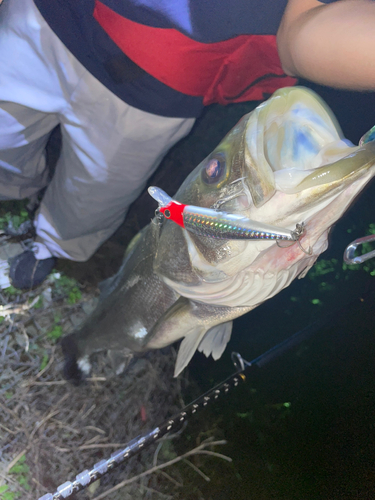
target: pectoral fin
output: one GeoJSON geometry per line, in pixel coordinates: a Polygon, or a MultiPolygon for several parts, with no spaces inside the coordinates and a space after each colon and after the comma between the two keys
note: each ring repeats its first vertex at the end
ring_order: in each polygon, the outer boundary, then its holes
{"type": "Polygon", "coordinates": [[[211,355],[216,360],[221,356],[231,336],[232,324],[233,319],[249,311],[250,307],[240,307],[214,306],[192,301],[184,297],[179,297],[177,301],[160,317],[150,332],[144,344],[144,349],[158,349],[166,346],[182,338],[175,368],[176,377],[188,364],[197,349],[207,356],[211,355]]]}
{"type": "Polygon", "coordinates": [[[197,349],[198,351],[203,353],[207,357],[212,356],[214,360],[219,359],[222,355],[230,339],[233,325],[233,321],[230,321],[213,327],[207,331],[199,345],[197,349]]]}
{"type": "Polygon", "coordinates": [[[230,338],[233,324],[234,322],[231,321],[214,326],[207,331],[205,326],[198,326],[192,331],[188,333],[181,343],[180,346],[176,362],[174,376],[178,376],[181,372],[188,364],[196,351],[197,350],[206,355],[206,357],[212,356],[214,360],[219,359],[223,353],[230,338]]]}
{"type": "Polygon", "coordinates": [[[183,340],[180,345],[177,358],[175,367],[174,376],[177,377],[188,364],[196,351],[206,332],[206,328],[202,326],[197,326],[194,331],[190,332],[183,340]]]}

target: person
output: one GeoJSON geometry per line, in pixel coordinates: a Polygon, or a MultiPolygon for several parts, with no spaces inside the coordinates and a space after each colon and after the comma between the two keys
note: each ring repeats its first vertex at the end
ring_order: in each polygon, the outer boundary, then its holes
{"type": "Polygon", "coordinates": [[[32,248],[19,255],[11,262],[9,274],[13,285],[21,289],[30,289],[40,284],[52,270],[58,257],[84,262],[121,225],[129,206],[138,196],[168,150],[188,133],[205,105],[262,99],[281,86],[292,85],[297,81],[292,76],[300,76],[331,86],[358,89],[374,89],[375,66],[371,52],[375,9],[372,0],[221,0],[216,3],[198,0],[5,0],[0,8],[0,199],[23,199],[46,189],[34,219],[36,238],[32,248]],[[62,128],[62,150],[51,180],[46,160],[45,147],[50,134],[58,124],[62,128]]]}

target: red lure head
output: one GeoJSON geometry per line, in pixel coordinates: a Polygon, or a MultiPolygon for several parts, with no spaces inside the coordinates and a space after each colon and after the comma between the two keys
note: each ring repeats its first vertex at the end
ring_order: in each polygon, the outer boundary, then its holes
{"type": "Polygon", "coordinates": [[[164,206],[159,208],[160,211],[166,218],[171,220],[179,225],[184,228],[183,213],[183,211],[186,206],[187,205],[183,204],[173,200],[164,206]]]}

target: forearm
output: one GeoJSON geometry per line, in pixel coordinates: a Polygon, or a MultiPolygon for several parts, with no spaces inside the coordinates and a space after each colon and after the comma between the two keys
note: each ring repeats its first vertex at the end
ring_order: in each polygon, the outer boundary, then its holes
{"type": "Polygon", "coordinates": [[[290,0],[278,33],[278,45],[280,57],[284,70],[290,75],[303,77],[319,83],[335,87],[348,88],[359,90],[375,90],[375,2],[370,0],[342,0],[332,4],[322,4],[314,0],[290,0]]]}

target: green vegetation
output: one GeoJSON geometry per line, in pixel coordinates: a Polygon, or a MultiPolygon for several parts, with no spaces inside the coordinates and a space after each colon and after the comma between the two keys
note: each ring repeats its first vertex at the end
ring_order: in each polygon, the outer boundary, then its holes
{"type": "MultiPolygon", "coordinates": [[[[41,309],[43,306],[43,298],[41,295],[38,300],[33,306],[33,308],[37,309],[41,309]]],[[[32,302],[33,299],[31,298],[30,297],[29,302],[32,302]]]]}
{"type": "MultiPolygon", "coordinates": [[[[360,265],[356,264],[347,264],[335,258],[330,259],[319,259],[308,273],[309,278],[314,281],[321,276],[329,274],[334,274],[334,278],[337,280],[344,278],[346,280],[350,279],[350,274],[345,273],[348,271],[363,271],[375,277],[375,259],[371,259],[363,264],[360,265]]],[[[370,252],[374,249],[374,245],[371,243],[364,243],[359,248],[363,254],[370,252]]],[[[375,234],[375,223],[370,223],[366,231],[366,235],[370,235],[375,234]]],[[[348,229],[346,232],[351,233],[352,229],[348,229]]]]}
{"type": "Polygon", "coordinates": [[[39,369],[40,367],[40,371],[44,369],[47,365],[49,360],[49,357],[47,353],[45,351],[45,355],[44,353],[39,369]]]}
{"type": "Polygon", "coordinates": [[[313,305],[321,305],[322,303],[320,299],[316,298],[317,299],[312,299],[311,302],[313,305]]]}
{"type": "Polygon", "coordinates": [[[9,490],[9,486],[7,485],[3,485],[1,486],[0,487],[0,499],[3,500],[12,500],[17,497],[15,496],[18,495],[14,492],[8,491],[9,490]]]}
{"type": "Polygon", "coordinates": [[[47,333],[47,337],[52,340],[57,341],[62,335],[63,334],[62,327],[61,325],[55,325],[53,329],[49,332],[47,333]]]}
{"type": "Polygon", "coordinates": [[[6,297],[10,299],[21,295],[24,293],[22,291],[10,285],[10,286],[2,290],[2,292],[6,297]]]}
{"type": "Polygon", "coordinates": [[[18,215],[10,212],[7,212],[0,217],[0,229],[3,230],[9,226],[11,226],[15,229],[18,229],[22,223],[28,220],[29,218],[28,212],[24,209],[21,209],[18,215]]]}
{"type": "MultiPolygon", "coordinates": [[[[17,464],[12,467],[9,472],[12,478],[13,482],[20,486],[22,490],[26,491],[30,491],[29,478],[29,466],[25,463],[26,459],[25,454],[18,460],[17,464]]],[[[23,497],[21,491],[11,491],[8,485],[2,485],[0,488],[0,500],[14,500],[18,498],[23,497]]]]}
{"type": "MultiPolygon", "coordinates": [[[[300,296],[292,295],[289,301],[301,303],[306,300],[316,306],[322,306],[327,304],[328,297],[334,296],[330,292],[344,291],[353,284],[363,283],[368,279],[368,275],[375,276],[375,258],[370,259],[362,264],[346,264],[342,258],[331,258],[329,259],[319,258],[307,275],[305,286],[300,288],[300,296]],[[356,278],[353,282],[354,276],[356,278]]],[[[375,242],[373,243],[366,243],[358,247],[358,253],[367,253],[375,249],[375,242]]],[[[369,224],[365,233],[367,235],[375,234],[375,223],[369,224]]],[[[350,234],[355,230],[358,234],[358,228],[353,228],[346,231],[350,234]]]]}
{"type": "Polygon", "coordinates": [[[290,414],[291,408],[291,402],[281,402],[283,403],[266,404],[262,407],[255,408],[250,411],[242,413],[238,412],[236,416],[242,419],[247,419],[253,424],[257,423],[262,424],[266,413],[268,419],[273,422],[278,418],[284,419],[290,414]],[[259,418],[258,411],[262,417],[263,418],[259,418]]]}
{"type": "MultiPolygon", "coordinates": [[[[55,315],[54,318],[54,326],[52,330],[47,333],[47,337],[51,340],[56,341],[63,335],[63,331],[62,327],[60,323],[61,319],[61,315],[55,315]]],[[[44,354],[43,358],[43,360],[45,356],[44,354]]],[[[43,361],[42,359],[42,363],[43,365],[43,361]]]]}
{"type": "MultiPolygon", "coordinates": [[[[363,271],[375,277],[375,259],[371,259],[363,264],[347,264],[344,262],[339,262],[338,259],[333,258],[329,260],[323,259],[319,259],[307,275],[313,281],[318,279],[322,276],[329,274],[333,274],[333,278],[337,280],[341,279],[350,280],[350,275],[345,273],[348,271],[363,271]]],[[[371,244],[367,243],[362,246],[364,254],[372,250],[371,244]]],[[[327,282],[322,282],[322,287],[327,286],[327,282]]]]}
{"type": "Polygon", "coordinates": [[[80,291],[78,282],[74,278],[70,278],[66,276],[56,272],[53,276],[55,288],[55,293],[57,296],[61,295],[67,298],[67,302],[72,305],[78,302],[82,297],[81,291],[80,291]]]}

